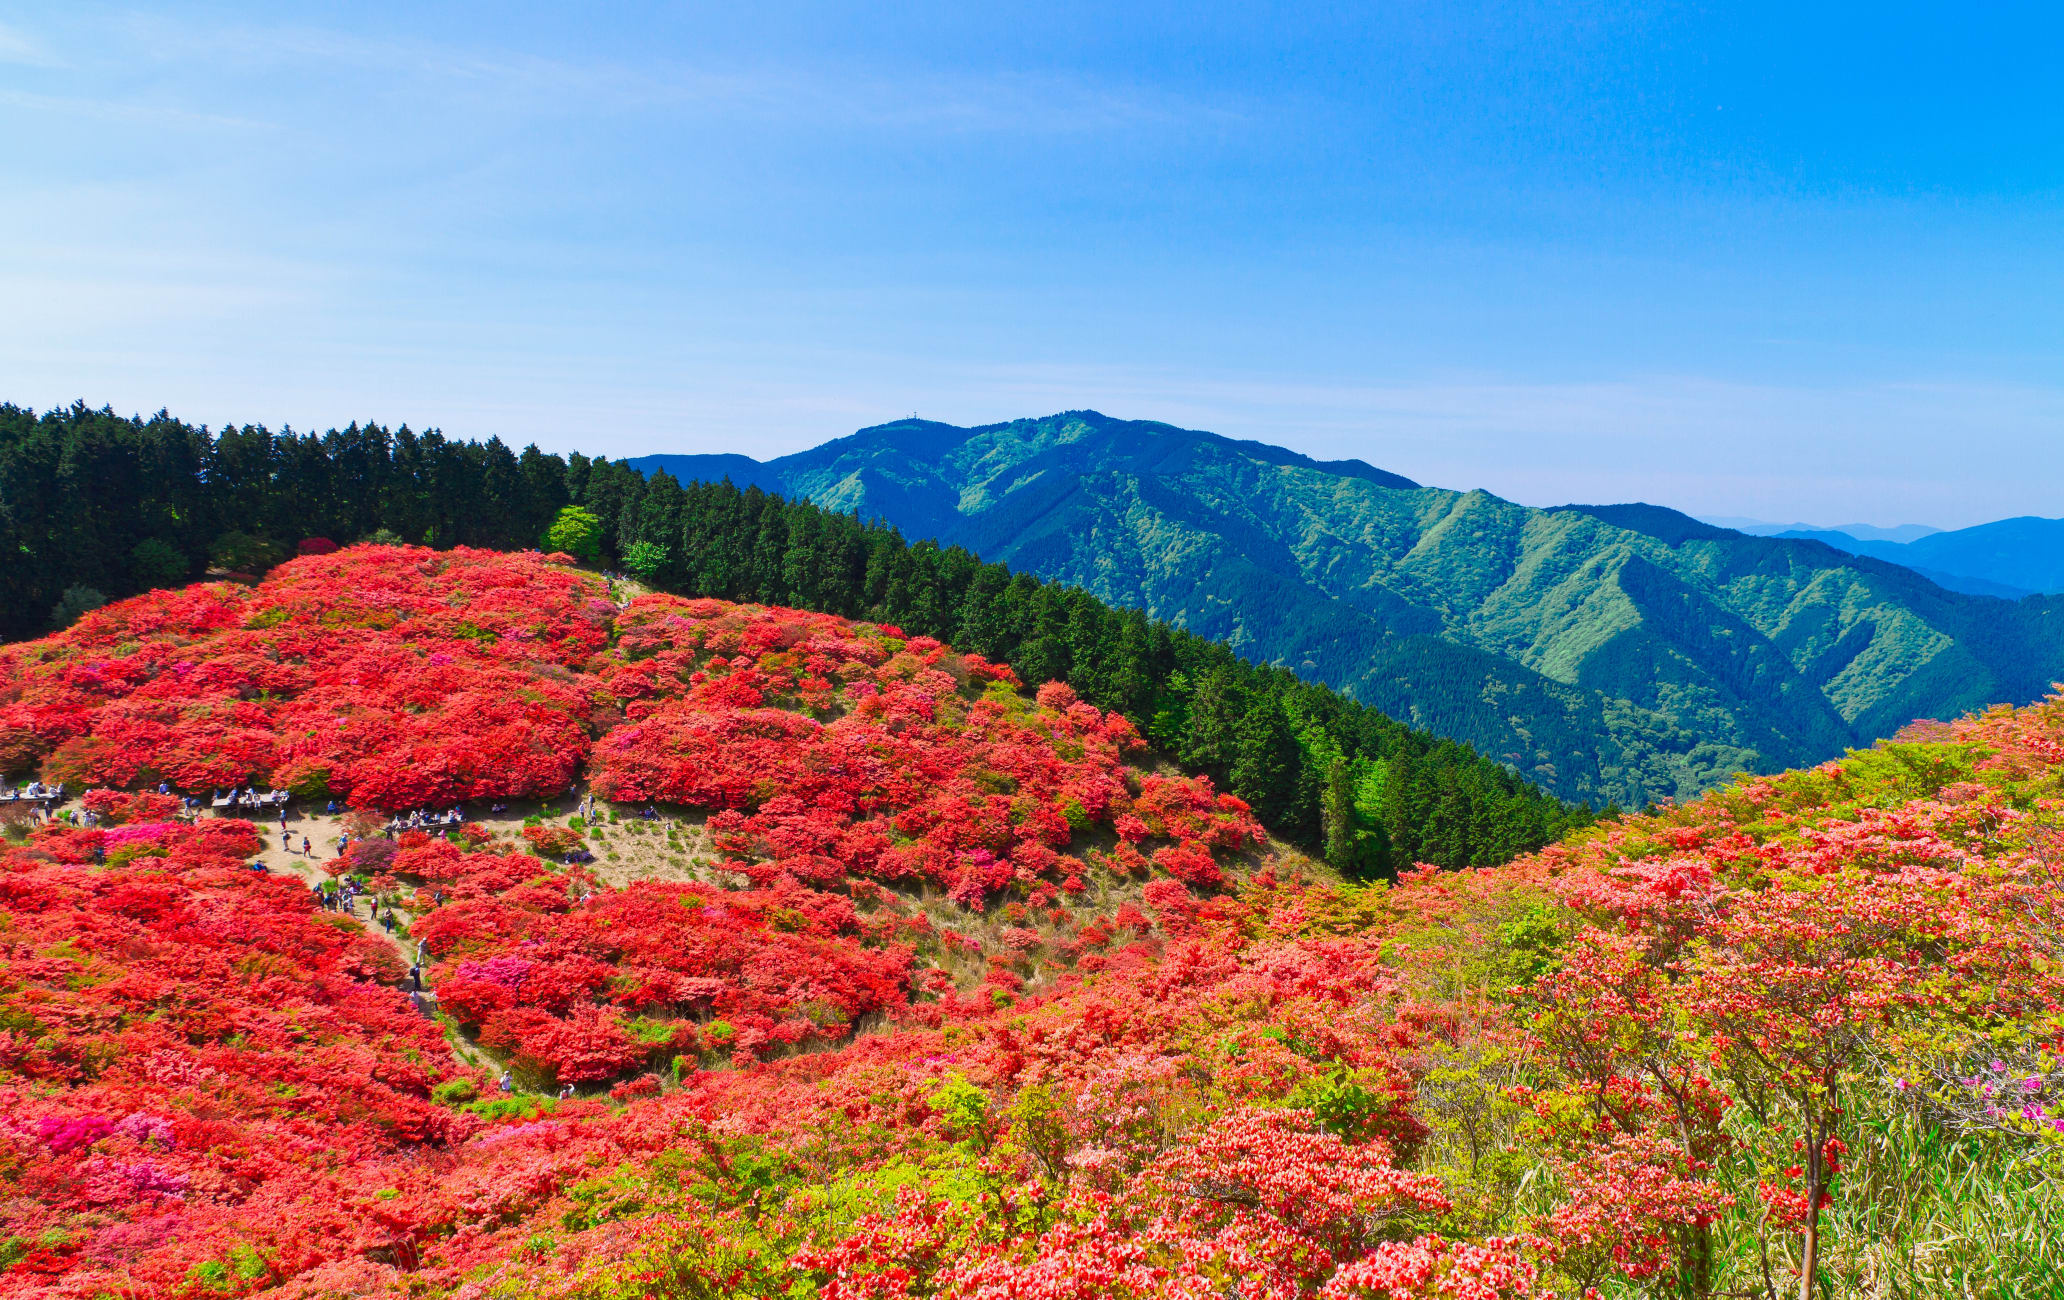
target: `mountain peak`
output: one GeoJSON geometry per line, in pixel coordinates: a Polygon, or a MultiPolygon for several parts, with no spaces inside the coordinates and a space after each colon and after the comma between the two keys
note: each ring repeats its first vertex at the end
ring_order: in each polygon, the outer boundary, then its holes
{"type": "Polygon", "coordinates": [[[1550,513],[1571,512],[1584,514],[1616,527],[1655,538],[1674,547],[1690,540],[1716,540],[1740,536],[1735,530],[1709,524],[1670,508],[1636,502],[1607,505],[1588,505],[1574,504],[1551,508],[1550,513]]]}

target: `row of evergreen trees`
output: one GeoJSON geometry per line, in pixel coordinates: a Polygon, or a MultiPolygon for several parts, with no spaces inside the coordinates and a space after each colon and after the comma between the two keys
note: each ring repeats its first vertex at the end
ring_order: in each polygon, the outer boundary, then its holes
{"type": "Polygon", "coordinates": [[[1251,802],[1270,829],[1358,876],[1388,875],[1417,860],[1458,867],[1499,862],[1592,820],[1591,810],[1561,803],[1465,746],[1426,735],[1284,669],[1248,663],[1224,647],[1071,588],[985,563],[963,549],[908,542],[892,529],[729,483],[683,485],[615,461],[555,455],[366,424],[317,435],[232,426],[213,433],[162,414],[143,420],[78,407],[41,414],[0,405],[0,552],[20,560],[0,567],[0,607],[7,636],[31,635],[77,607],[82,587],[114,597],[199,576],[209,564],[263,562],[309,536],[351,542],[374,534],[432,546],[532,547],[571,506],[569,537],[586,538],[594,561],[632,569],[663,590],[801,607],[888,622],[1012,665],[1025,681],[1066,680],[1088,701],[1132,716],[1157,747],[1251,802]]]}

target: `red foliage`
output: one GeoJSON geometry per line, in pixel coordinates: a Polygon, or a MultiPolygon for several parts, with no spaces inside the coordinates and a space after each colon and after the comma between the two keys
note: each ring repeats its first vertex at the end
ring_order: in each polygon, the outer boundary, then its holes
{"type": "Polygon", "coordinates": [[[0,1034],[0,1129],[13,1184],[0,1227],[7,1236],[44,1243],[32,1267],[16,1266],[0,1289],[34,1292],[60,1274],[67,1294],[109,1289],[169,1293],[186,1284],[190,1269],[244,1243],[264,1254],[258,1282],[282,1279],[382,1242],[383,1229],[357,1211],[373,1188],[421,1181],[410,1169],[465,1137],[478,1122],[429,1101],[433,1079],[458,1075],[436,1028],[376,977],[399,975],[395,957],[357,928],[315,911],[307,888],[242,865],[258,843],[248,822],[212,821],[191,828],[157,823],[147,839],[59,828],[38,833],[26,848],[0,848],[0,980],[7,1030],[0,1034]],[[107,857],[100,867],[67,865],[97,848],[107,857]]]}
{"type": "Polygon", "coordinates": [[[69,630],[41,641],[0,648],[0,729],[27,734],[48,751],[46,771],[85,784],[126,787],[166,780],[188,792],[265,781],[378,809],[442,806],[464,799],[549,795],[566,789],[587,749],[589,701],[570,672],[604,643],[611,614],[600,580],[545,565],[535,556],[393,547],[358,547],[280,565],[256,588],[222,582],[156,591],[94,611],[69,630]]]}
{"type": "Polygon", "coordinates": [[[1036,709],[1008,690],[1008,675],[923,638],[911,640],[828,616],[647,596],[618,619],[619,642],[597,671],[632,719],[596,744],[594,787],[610,799],[691,803],[726,810],[709,822],[721,849],[759,883],[783,873],[821,884],[841,876],[930,883],[977,910],[1013,886],[1080,875],[1084,860],[1062,853],[1081,832],[1143,820],[1146,834],[1183,838],[1164,867],[1191,884],[1212,888],[1225,882],[1211,850],[1251,848],[1264,838],[1244,803],[1214,794],[1206,780],[1131,774],[1123,756],[1139,742],[1130,724],[1116,725],[1059,682],[1040,687],[1036,709]]]}
{"type": "MultiPolygon", "coordinates": [[[[1886,793],[1865,759],[1754,783],[1602,829],[1490,872],[1415,872],[1387,891],[1308,885],[1289,855],[1248,876],[1230,855],[1261,844],[1250,810],[1204,783],[1135,767],[1136,730],[1049,682],[1028,699],[1008,670],[897,630],[786,610],[647,596],[617,611],[596,579],[541,557],[362,547],[293,561],[257,587],[202,586],[111,605],[54,638],[0,649],[0,750],[85,782],[299,780],[375,808],[560,791],[587,765],[604,796],[705,808],[715,870],[614,888],[588,867],[553,865],[474,824],[457,836],[361,840],[339,864],[400,893],[443,1007],[530,1087],[580,1086],[592,1100],[438,1104],[430,1089],[465,1073],[402,995],[395,952],[294,883],[241,865],[256,843],[245,822],[173,823],[164,796],[94,790],[95,829],[47,829],[0,853],[0,1207],[4,1294],[638,1294],[661,1278],[684,1293],[1003,1297],[1521,1298],[1564,1283],[1697,1291],[1718,1219],[1806,1239],[1846,1160],[1844,1096],[1886,1043],[1941,1053],[1962,1024],[2056,1028],[2064,893],[2053,784],[2064,759],[2064,703],[1982,716],[1918,738],[1971,759],[1941,782],[1886,793]],[[1417,1110],[1430,1058],[1507,1047],[1526,1062],[1526,1139],[1562,1194],[1514,1239],[1434,1236],[1449,1193],[1399,1164],[1430,1138],[1417,1110]],[[1714,1170],[1759,1141],[1760,1205],[1731,1207],[1714,1170]],[[1744,1087],[1763,1122],[1740,1124],[1744,1087]]],[[[533,826],[520,845],[562,857],[581,841],[563,826],[533,826]]]]}

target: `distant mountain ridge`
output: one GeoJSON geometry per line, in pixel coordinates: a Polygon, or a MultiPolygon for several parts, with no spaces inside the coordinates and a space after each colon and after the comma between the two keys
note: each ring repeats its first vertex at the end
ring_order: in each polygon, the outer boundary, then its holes
{"type": "Polygon", "coordinates": [[[1872,541],[1908,542],[1944,531],[1934,526],[1908,523],[1889,528],[1861,523],[1851,523],[1823,526],[1800,522],[1780,523],[1744,517],[1718,516],[1699,516],[1702,522],[1727,528],[1754,536],[1780,536],[1801,533],[1836,532],[1857,540],[1872,541]]]}
{"type": "Polygon", "coordinates": [[[1745,518],[1707,516],[1701,521],[1758,536],[1816,540],[1851,553],[1868,555],[1913,569],[1950,590],[2016,600],[2035,593],[2064,594],[2064,519],[2019,516],[1950,531],[1913,523],[1886,528],[1863,524],[1819,526],[1800,523],[1780,524],[1745,518]]]}
{"type": "Polygon", "coordinates": [[[1650,504],[1526,508],[1485,493],[1428,488],[1359,461],[1322,462],[1269,445],[1083,411],[966,429],[917,419],[882,425],[764,464],[741,457],[653,456],[632,463],[687,479],[724,478],[889,521],[912,538],[935,538],[1027,571],[1072,582],[1333,685],[1404,720],[1471,743],[1563,795],[1632,803],[1701,791],[1738,770],[1773,770],[1817,762],[1918,718],[2037,698],[2064,670],[2064,603],[2046,596],[2012,603],[1947,590],[1905,567],[1809,539],[1755,538],[1650,504]]]}
{"type": "Polygon", "coordinates": [[[2064,593],[2064,520],[2021,516],[1952,531],[1938,532],[1907,542],[1856,538],[1838,531],[1790,531],[1780,537],[1809,537],[1840,549],[1908,566],[1953,589],[2017,598],[2032,593],[2064,593]]]}

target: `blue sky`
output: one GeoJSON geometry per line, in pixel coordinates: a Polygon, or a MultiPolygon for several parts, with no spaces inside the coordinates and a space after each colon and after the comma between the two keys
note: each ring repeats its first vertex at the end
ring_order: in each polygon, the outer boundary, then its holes
{"type": "Polygon", "coordinates": [[[39,407],[70,401],[308,428],[367,418],[592,451],[735,450],[765,458],[909,412],[966,424],[1083,406],[1248,436],[1535,504],[1646,498],[1701,513],[1956,526],[2016,513],[2064,514],[2064,20],[2056,6],[1304,5],[479,5],[95,5],[0,6],[0,396],[39,407]]]}

